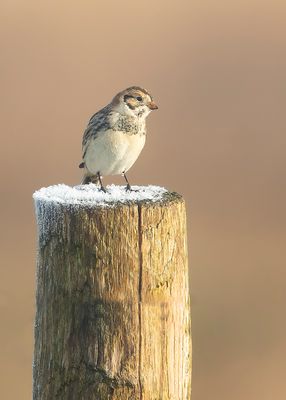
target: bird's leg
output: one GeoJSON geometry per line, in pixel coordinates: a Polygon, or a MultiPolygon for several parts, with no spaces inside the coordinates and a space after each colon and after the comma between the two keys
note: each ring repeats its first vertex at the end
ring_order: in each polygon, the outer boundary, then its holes
{"type": "Polygon", "coordinates": [[[126,191],[132,191],[130,184],[128,180],[125,172],[122,173],[122,174],[124,177],[127,185],[126,186],[126,191]]]}
{"type": "Polygon", "coordinates": [[[105,194],[107,192],[104,186],[103,185],[102,180],[100,175],[100,171],[99,173],[98,171],[97,176],[100,183],[100,190],[104,192],[105,194]]]}
{"type": "Polygon", "coordinates": [[[126,187],[126,191],[131,191],[138,192],[138,190],[132,189],[130,184],[128,180],[125,172],[122,173],[122,174],[124,177],[127,184],[126,187]]]}

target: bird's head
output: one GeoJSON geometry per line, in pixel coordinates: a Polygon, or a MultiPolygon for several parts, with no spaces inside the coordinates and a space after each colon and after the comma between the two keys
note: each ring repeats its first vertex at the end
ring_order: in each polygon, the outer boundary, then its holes
{"type": "Polygon", "coordinates": [[[145,119],[151,111],[159,108],[154,102],[152,97],[146,90],[136,86],[128,88],[117,94],[114,98],[111,103],[115,110],[121,114],[145,119]]]}

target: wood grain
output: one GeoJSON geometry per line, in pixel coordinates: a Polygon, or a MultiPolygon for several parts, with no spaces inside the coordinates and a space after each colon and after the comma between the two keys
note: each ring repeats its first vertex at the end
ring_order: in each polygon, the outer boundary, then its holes
{"type": "Polygon", "coordinates": [[[75,207],[37,200],[38,242],[35,342],[33,376],[33,400],[39,400],[116,400],[189,400],[191,387],[191,344],[185,209],[184,200],[177,193],[166,193],[162,201],[115,204],[111,207],[75,207]]]}

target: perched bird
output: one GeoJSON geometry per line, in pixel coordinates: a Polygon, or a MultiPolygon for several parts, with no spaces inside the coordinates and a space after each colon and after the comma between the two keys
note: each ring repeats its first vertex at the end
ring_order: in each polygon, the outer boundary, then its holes
{"type": "Polygon", "coordinates": [[[132,167],[144,146],[146,137],[146,118],[151,111],[158,109],[151,96],[146,90],[136,86],[128,88],[117,94],[109,104],[92,116],[83,135],[82,148],[83,160],[79,167],[86,170],[81,184],[94,183],[99,183],[101,190],[106,191],[102,183],[102,176],[122,174],[126,181],[126,190],[132,190],[125,173],[132,167]]]}

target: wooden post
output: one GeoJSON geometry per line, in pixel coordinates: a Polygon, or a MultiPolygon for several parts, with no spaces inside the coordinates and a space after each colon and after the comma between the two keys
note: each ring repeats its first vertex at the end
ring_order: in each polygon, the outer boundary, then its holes
{"type": "Polygon", "coordinates": [[[86,197],[88,192],[84,187],[71,188],[60,184],[34,193],[38,227],[37,285],[33,379],[33,400],[191,400],[191,342],[185,204],[180,195],[153,186],[155,197],[144,195],[150,189],[142,187],[137,192],[126,195],[126,199],[113,200],[111,195],[100,194],[100,200],[86,197]],[[110,196],[108,203],[103,200],[110,196]]]}

